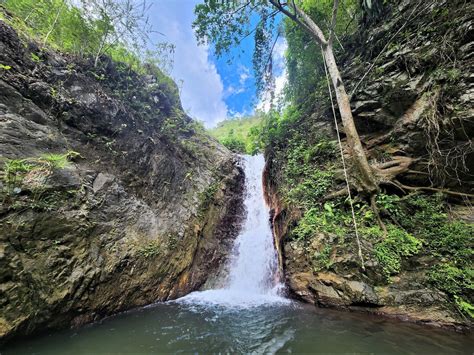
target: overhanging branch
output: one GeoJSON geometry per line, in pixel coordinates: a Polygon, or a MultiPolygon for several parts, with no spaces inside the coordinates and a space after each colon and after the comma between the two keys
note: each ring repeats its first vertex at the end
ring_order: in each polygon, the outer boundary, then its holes
{"type": "Polygon", "coordinates": [[[333,6],[332,17],[330,27],[330,31],[329,36],[328,43],[331,47],[335,33],[335,29],[336,25],[337,17],[338,6],[339,0],[334,0],[333,6]]]}

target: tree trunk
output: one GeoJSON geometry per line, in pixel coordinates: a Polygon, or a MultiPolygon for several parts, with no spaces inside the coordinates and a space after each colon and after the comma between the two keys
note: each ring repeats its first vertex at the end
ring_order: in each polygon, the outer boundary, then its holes
{"type": "Polygon", "coordinates": [[[366,194],[371,196],[378,192],[379,188],[375,172],[371,169],[357,131],[355,125],[351,111],[349,98],[345,90],[334,55],[332,45],[332,39],[335,29],[338,4],[338,0],[334,0],[334,4],[330,29],[329,40],[326,39],[319,26],[302,10],[298,6],[294,0],[283,4],[278,0],[270,0],[271,4],[287,16],[298,24],[301,28],[309,33],[318,45],[322,48],[325,62],[327,66],[336,95],[337,102],[346,135],[350,155],[352,159],[354,170],[352,176],[354,177],[357,189],[366,194]]]}
{"type": "Polygon", "coordinates": [[[337,102],[348,143],[349,153],[352,158],[353,165],[355,169],[356,174],[353,175],[364,192],[371,196],[379,190],[375,174],[369,164],[354,122],[351,110],[349,98],[346,92],[334,57],[332,45],[328,44],[322,46],[324,57],[328,70],[336,95],[337,102]]]}

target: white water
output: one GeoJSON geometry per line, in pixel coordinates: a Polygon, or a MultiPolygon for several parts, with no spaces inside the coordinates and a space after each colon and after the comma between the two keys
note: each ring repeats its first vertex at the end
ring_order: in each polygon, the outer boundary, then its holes
{"type": "Polygon", "coordinates": [[[241,232],[235,241],[230,262],[227,266],[228,275],[225,288],[195,292],[180,299],[178,302],[204,304],[218,304],[226,306],[248,307],[274,303],[288,303],[289,301],[280,295],[282,285],[279,278],[278,259],[274,244],[269,218],[269,210],[264,201],[263,195],[262,174],[265,162],[262,155],[255,156],[243,156],[245,176],[246,192],[245,199],[246,219],[241,232]]]}

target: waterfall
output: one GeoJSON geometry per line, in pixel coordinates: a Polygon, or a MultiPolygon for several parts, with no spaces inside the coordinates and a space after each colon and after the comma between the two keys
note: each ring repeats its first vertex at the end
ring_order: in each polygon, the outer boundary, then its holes
{"type": "Polygon", "coordinates": [[[279,279],[278,258],[274,244],[269,218],[269,210],[264,201],[263,192],[262,175],[265,163],[263,155],[242,156],[245,175],[245,198],[244,202],[246,213],[245,222],[242,229],[235,242],[227,268],[227,277],[224,288],[194,292],[184,297],[179,301],[189,303],[206,303],[236,306],[249,306],[265,304],[276,302],[289,302],[279,295],[283,287],[279,279]]]}

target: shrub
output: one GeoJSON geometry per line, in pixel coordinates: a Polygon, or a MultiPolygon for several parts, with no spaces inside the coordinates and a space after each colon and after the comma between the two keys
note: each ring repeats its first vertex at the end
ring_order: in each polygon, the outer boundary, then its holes
{"type": "Polygon", "coordinates": [[[244,142],[234,137],[227,137],[223,139],[220,142],[230,150],[236,153],[242,154],[246,154],[246,150],[245,143],[244,142]]]}

